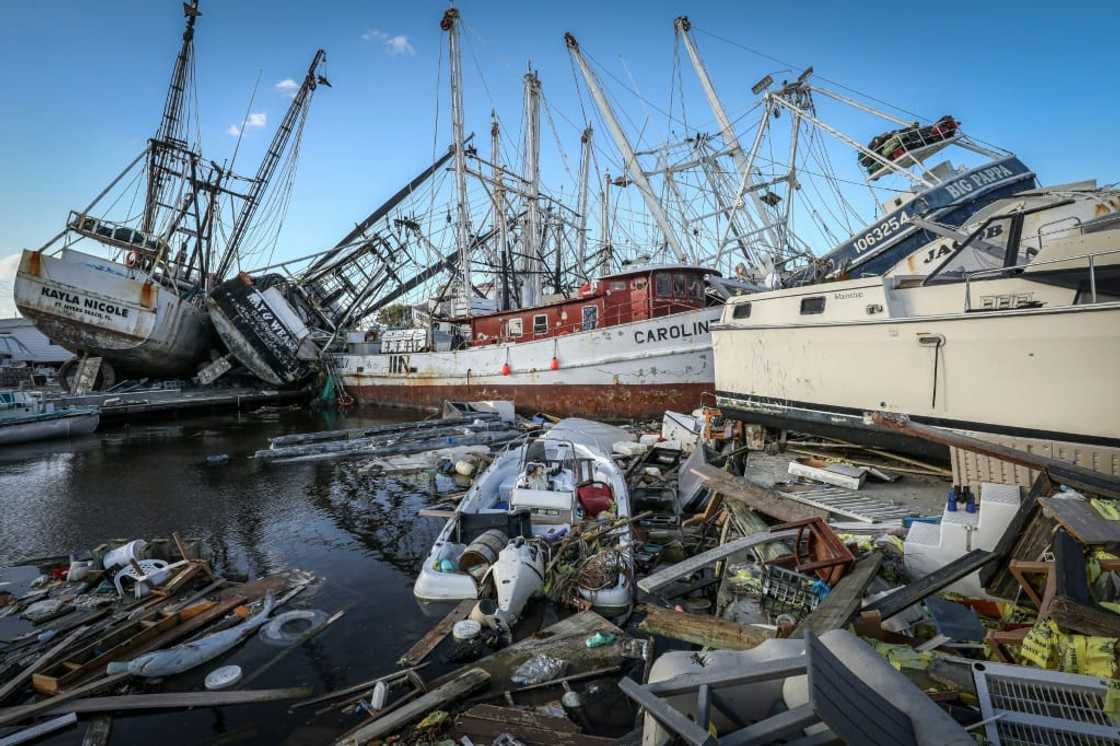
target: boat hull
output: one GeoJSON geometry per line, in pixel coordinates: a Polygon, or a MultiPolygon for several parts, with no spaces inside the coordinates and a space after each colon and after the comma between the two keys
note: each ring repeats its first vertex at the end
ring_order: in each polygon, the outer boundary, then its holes
{"type": "Polygon", "coordinates": [[[94,433],[99,423],[100,414],[96,411],[55,413],[36,417],[22,418],[17,422],[6,422],[0,419],[0,445],[6,445],[45,440],[74,437],[94,433]]]}
{"type": "Polygon", "coordinates": [[[701,394],[713,391],[714,372],[708,324],[719,318],[721,308],[711,308],[528,342],[482,346],[456,351],[337,356],[336,365],[348,393],[364,404],[430,409],[438,408],[443,400],[466,401],[500,399],[513,400],[520,411],[540,411],[562,417],[577,416],[611,420],[660,417],[666,409],[690,411],[700,405],[701,394]]]}
{"type": "Polygon", "coordinates": [[[240,275],[221,284],[213,290],[207,301],[210,315],[216,331],[236,359],[258,378],[277,386],[298,384],[311,376],[315,368],[299,357],[302,338],[307,333],[305,328],[294,329],[291,320],[295,318],[295,313],[284,299],[274,294],[270,299],[247,275],[240,275]]]}
{"type": "Polygon", "coordinates": [[[58,257],[30,251],[23,252],[12,292],[18,309],[54,342],[74,353],[99,356],[119,371],[136,376],[191,376],[207,357],[211,346],[212,328],[205,311],[158,284],[141,281],[142,276],[125,266],[96,257],[68,250],[58,257]]]}
{"type": "Polygon", "coordinates": [[[864,423],[863,413],[880,410],[905,414],[917,422],[978,434],[1032,438],[1051,442],[1058,449],[1065,445],[1116,452],[1120,445],[1120,398],[1115,394],[1114,372],[1120,368],[1120,302],[865,321],[744,327],[721,323],[713,331],[718,406],[743,420],[946,458],[946,449],[882,431],[864,423]],[[938,352],[919,342],[939,337],[943,340],[938,352]]]}

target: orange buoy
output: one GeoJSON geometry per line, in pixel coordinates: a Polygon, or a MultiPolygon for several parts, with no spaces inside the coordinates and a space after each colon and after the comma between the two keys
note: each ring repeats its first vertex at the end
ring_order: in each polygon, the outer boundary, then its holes
{"type": "Polygon", "coordinates": [[[510,375],[511,371],[511,367],[508,362],[504,363],[501,369],[501,373],[504,377],[510,375]]]}
{"type": "Polygon", "coordinates": [[[553,356],[550,363],[550,368],[553,370],[558,370],[560,366],[559,359],[555,356],[553,356]]]}

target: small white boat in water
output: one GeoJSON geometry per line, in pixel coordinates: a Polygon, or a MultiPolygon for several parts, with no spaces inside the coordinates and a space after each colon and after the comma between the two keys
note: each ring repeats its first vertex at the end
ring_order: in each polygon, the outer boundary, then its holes
{"type": "MultiPolygon", "coordinates": [[[[634,439],[627,431],[588,420],[571,418],[560,421],[547,434],[501,453],[477,479],[437,537],[415,583],[414,594],[421,602],[452,601],[479,598],[488,571],[497,565],[504,548],[535,543],[546,556],[550,556],[550,542],[556,542],[582,524],[602,517],[609,501],[609,514],[621,519],[631,516],[631,508],[624,473],[609,456],[613,442],[634,439]]],[[[616,578],[594,588],[579,586],[579,595],[605,616],[616,616],[628,613],[633,599],[632,541],[629,525],[617,529],[616,578]]],[[[499,607],[507,596],[517,600],[518,612],[525,602],[513,588],[499,593],[499,607]]],[[[527,571],[524,582],[539,588],[539,582],[527,571]]]]}
{"type": "Polygon", "coordinates": [[[4,445],[89,434],[95,431],[99,423],[100,411],[97,407],[77,407],[55,408],[54,404],[45,400],[41,392],[17,391],[0,391],[0,445],[4,445]]]}

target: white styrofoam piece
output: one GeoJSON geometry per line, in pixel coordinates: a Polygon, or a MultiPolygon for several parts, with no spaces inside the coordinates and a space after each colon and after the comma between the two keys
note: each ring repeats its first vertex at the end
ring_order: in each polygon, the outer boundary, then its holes
{"type": "Polygon", "coordinates": [[[612,451],[617,454],[624,456],[638,456],[643,454],[648,450],[648,446],[640,442],[620,441],[612,444],[612,451]]]}
{"type": "Polygon", "coordinates": [[[787,472],[792,475],[804,477],[815,481],[855,490],[862,486],[866,477],[866,472],[862,472],[856,477],[827,469],[819,468],[807,465],[795,460],[790,462],[787,472]]]}
{"type": "Polygon", "coordinates": [[[702,425],[699,420],[691,415],[670,411],[666,411],[663,417],[661,433],[662,440],[679,442],[683,449],[690,450],[697,444],[702,425]]]}

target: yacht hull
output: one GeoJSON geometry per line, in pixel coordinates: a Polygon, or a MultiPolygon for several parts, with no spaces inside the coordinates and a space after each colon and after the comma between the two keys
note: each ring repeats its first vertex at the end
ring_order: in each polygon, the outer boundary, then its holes
{"type": "Polygon", "coordinates": [[[949,314],[867,321],[836,321],[832,323],[741,326],[722,324],[712,328],[718,405],[739,419],[947,458],[946,449],[882,431],[864,423],[864,412],[881,410],[904,414],[921,423],[984,435],[1026,438],[1111,451],[1120,448],[1120,396],[1116,395],[1114,375],[1120,368],[1120,302],[949,314]]]}

